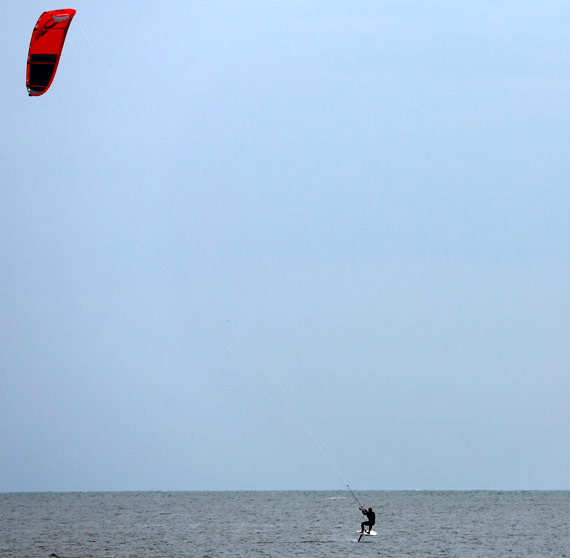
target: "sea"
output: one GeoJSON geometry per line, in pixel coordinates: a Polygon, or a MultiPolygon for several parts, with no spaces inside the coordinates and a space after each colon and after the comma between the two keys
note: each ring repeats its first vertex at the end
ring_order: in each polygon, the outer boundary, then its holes
{"type": "Polygon", "coordinates": [[[306,491],[43,493],[0,493],[0,558],[11,558],[145,558],[298,557],[317,558],[342,557],[483,557],[504,558],[534,557],[570,558],[570,491],[379,491],[351,493],[347,490],[338,492],[306,491]],[[365,519],[357,507],[374,507],[377,518],[375,529],[379,535],[359,538],[360,522],[365,519]]]}

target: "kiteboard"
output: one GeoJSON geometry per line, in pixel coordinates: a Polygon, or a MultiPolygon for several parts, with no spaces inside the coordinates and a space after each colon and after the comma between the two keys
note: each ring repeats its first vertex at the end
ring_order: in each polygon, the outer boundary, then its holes
{"type": "Polygon", "coordinates": [[[373,530],[371,530],[370,533],[366,532],[357,531],[357,533],[363,536],[377,536],[377,532],[373,530]]]}
{"type": "Polygon", "coordinates": [[[363,536],[376,536],[377,534],[377,532],[372,530],[369,532],[365,532],[357,531],[357,532],[359,535],[358,541],[359,543],[363,536]]]}

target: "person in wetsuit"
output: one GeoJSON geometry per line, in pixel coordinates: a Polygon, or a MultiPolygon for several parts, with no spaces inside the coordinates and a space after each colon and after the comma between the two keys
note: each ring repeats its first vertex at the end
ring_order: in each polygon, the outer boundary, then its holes
{"type": "Polygon", "coordinates": [[[375,513],[372,508],[373,507],[369,507],[367,511],[365,508],[360,508],[363,514],[367,516],[367,521],[361,523],[361,533],[365,533],[365,526],[368,526],[368,531],[366,532],[370,533],[371,530],[375,523],[375,513]]]}

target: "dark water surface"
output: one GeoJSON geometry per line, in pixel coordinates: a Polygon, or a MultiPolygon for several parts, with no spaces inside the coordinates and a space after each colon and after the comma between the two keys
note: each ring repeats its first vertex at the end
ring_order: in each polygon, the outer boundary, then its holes
{"type": "Polygon", "coordinates": [[[52,552],[63,558],[222,557],[334,557],[357,556],[414,557],[535,557],[570,558],[570,492],[357,492],[357,496],[362,505],[374,507],[377,513],[376,537],[368,537],[357,543],[359,525],[363,518],[353,497],[346,492],[186,492],[0,494],[0,558],[48,558],[52,552]]]}

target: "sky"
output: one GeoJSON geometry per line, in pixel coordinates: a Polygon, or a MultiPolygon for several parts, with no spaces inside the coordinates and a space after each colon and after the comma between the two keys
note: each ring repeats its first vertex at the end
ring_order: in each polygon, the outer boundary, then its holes
{"type": "Polygon", "coordinates": [[[31,0],[13,7],[2,35],[0,182],[0,491],[199,490],[361,489],[570,489],[570,156],[570,1],[384,1],[250,0],[77,2],[55,81],[45,96],[28,98],[25,83],[27,49],[34,24],[43,11],[60,7],[31,0]]]}

